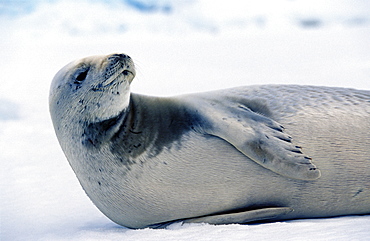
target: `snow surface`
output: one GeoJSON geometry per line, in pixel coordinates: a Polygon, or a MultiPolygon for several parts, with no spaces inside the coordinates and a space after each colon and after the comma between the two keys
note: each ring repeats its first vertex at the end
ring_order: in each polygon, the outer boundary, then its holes
{"type": "Polygon", "coordinates": [[[356,216],[321,219],[300,220],[252,225],[230,225],[186,224],[176,223],[163,230],[144,229],[132,230],[116,225],[99,212],[84,193],[67,162],[57,142],[48,112],[48,92],[51,80],[56,72],[63,66],[74,59],[91,55],[121,52],[129,54],[136,62],[138,73],[132,85],[132,92],[164,96],[256,84],[305,84],[370,89],[370,3],[365,0],[290,1],[284,0],[266,1],[157,0],[135,0],[117,1],[92,0],[80,1],[66,0],[12,1],[0,1],[0,57],[1,86],[0,91],[0,160],[1,164],[0,221],[0,240],[243,240],[370,240],[370,216],[356,216]]]}

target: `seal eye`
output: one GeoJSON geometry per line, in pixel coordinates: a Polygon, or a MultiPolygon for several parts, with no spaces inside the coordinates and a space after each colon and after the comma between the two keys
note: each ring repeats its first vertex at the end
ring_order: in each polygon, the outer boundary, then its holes
{"type": "Polygon", "coordinates": [[[76,84],[80,84],[86,79],[88,71],[89,71],[89,69],[85,69],[85,70],[79,73],[76,78],[74,82],[76,84]]]}

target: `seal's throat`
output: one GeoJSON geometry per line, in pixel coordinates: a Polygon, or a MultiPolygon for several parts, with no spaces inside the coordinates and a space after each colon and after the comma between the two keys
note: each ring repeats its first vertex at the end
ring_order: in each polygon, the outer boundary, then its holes
{"type": "Polygon", "coordinates": [[[116,116],[103,121],[86,124],[82,126],[83,130],[82,141],[83,146],[91,152],[98,152],[102,151],[103,146],[108,146],[109,150],[117,156],[125,157],[126,161],[133,159],[141,155],[144,151],[148,151],[148,147],[151,146],[151,142],[157,138],[157,137],[153,129],[148,123],[148,118],[153,118],[148,115],[148,107],[140,108],[138,103],[134,99],[136,98],[131,98],[128,107],[123,110],[116,116]]]}
{"type": "Polygon", "coordinates": [[[153,97],[135,94],[131,94],[129,106],[117,116],[100,122],[87,124],[84,129],[83,144],[89,151],[98,152],[102,151],[103,144],[115,157],[120,157],[120,162],[129,164],[136,162],[140,156],[144,155],[147,158],[140,158],[140,160],[147,160],[159,154],[164,150],[169,150],[175,147],[177,150],[182,147],[181,138],[189,132],[194,132],[201,121],[199,116],[188,109],[179,107],[177,103],[170,98],[164,98],[153,97]]]}
{"type": "Polygon", "coordinates": [[[83,126],[82,143],[87,149],[95,148],[99,149],[103,143],[105,143],[111,139],[120,130],[121,126],[125,121],[127,117],[127,111],[125,110],[120,113],[120,114],[116,116],[100,122],[86,124],[88,125],[84,127],[83,126]]]}

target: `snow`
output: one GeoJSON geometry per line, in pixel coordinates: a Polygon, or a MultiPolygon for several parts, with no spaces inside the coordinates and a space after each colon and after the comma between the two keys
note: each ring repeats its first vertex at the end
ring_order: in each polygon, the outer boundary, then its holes
{"type": "Polygon", "coordinates": [[[356,216],[321,219],[315,219],[248,225],[173,224],[166,229],[156,230],[152,229],[132,230],[116,225],[99,212],[84,193],[67,162],[56,139],[48,111],[48,92],[51,80],[56,72],[63,66],[74,59],[91,55],[121,52],[129,54],[136,62],[138,73],[132,85],[132,92],[163,96],[256,84],[305,84],[370,89],[370,6],[367,0],[313,1],[298,0],[294,1],[220,1],[132,0],[122,1],[84,0],[80,1],[64,0],[38,0],[32,4],[24,1],[1,1],[0,6],[1,56],[0,69],[1,77],[0,100],[0,160],[1,164],[0,223],[0,240],[230,240],[370,240],[370,216],[356,216]]]}

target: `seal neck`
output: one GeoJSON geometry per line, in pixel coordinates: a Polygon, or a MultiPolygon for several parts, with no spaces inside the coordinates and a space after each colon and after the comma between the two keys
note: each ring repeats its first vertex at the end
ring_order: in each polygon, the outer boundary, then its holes
{"type": "Polygon", "coordinates": [[[129,107],[122,111],[117,116],[109,118],[109,119],[93,123],[82,125],[79,127],[83,129],[82,138],[82,143],[85,147],[92,148],[98,148],[103,144],[101,143],[106,143],[110,139],[119,131],[126,121],[129,111],[129,107]]]}

